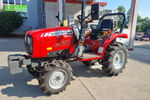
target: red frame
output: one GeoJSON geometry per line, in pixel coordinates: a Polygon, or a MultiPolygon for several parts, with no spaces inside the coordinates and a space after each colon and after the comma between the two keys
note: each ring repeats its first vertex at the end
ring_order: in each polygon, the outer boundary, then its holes
{"type": "MultiPolygon", "coordinates": [[[[33,50],[34,50],[32,55],[29,55],[33,58],[43,58],[47,57],[47,54],[51,52],[67,49],[70,50],[70,54],[72,54],[73,53],[75,49],[74,42],[74,37],[73,33],[69,34],[65,34],[56,36],[48,36],[49,33],[59,31],[72,31],[72,30],[69,26],[67,27],[61,27],[51,28],[35,30],[27,32],[26,38],[29,35],[31,35],[33,39],[33,50]],[[46,49],[50,47],[52,47],[52,50],[48,50],[46,49]]],[[[87,36],[86,34],[85,44],[90,46],[90,44],[92,48],[92,51],[97,53],[99,56],[99,57],[84,59],[78,57],[77,59],[81,61],[87,61],[99,59],[102,59],[104,56],[106,49],[111,42],[117,38],[121,37],[124,38],[128,38],[127,34],[119,33],[121,34],[115,33],[113,33],[110,39],[106,39],[104,43],[105,44],[100,44],[100,40],[92,40],[89,38],[90,34],[90,32],[87,36]],[[100,47],[104,47],[103,53],[98,53],[98,48],[100,47]],[[92,41],[94,44],[91,45],[91,44],[92,41]]]]}
{"type": "Polygon", "coordinates": [[[91,58],[83,59],[79,57],[77,57],[77,59],[83,62],[86,61],[94,60],[101,59],[104,57],[105,53],[106,50],[108,46],[111,42],[117,38],[128,38],[128,35],[123,33],[118,33],[120,34],[116,33],[113,33],[110,39],[105,39],[107,40],[103,43],[105,44],[98,44],[101,42],[98,40],[92,40],[89,38],[87,38],[91,35],[89,34],[87,35],[85,40],[85,44],[90,45],[92,41],[93,42],[95,42],[90,46],[92,47],[92,51],[97,53],[99,56],[100,57],[91,58]],[[97,51],[99,47],[104,47],[103,53],[101,54],[96,52],[99,52],[97,51]]]}
{"type": "MultiPolygon", "coordinates": [[[[92,4],[99,3],[101,7],[102,6],[106,6],[108,4],[105,2],[86,2],[86,4],[91,5],[92,4]]],[[[72,3],[77,4],[81,4],[81,1],[70,0],[66,0],[66,3],[72,3]]],[[[45,2],[57,2],[57,0],[42,0],[45,2]]]]}
{"type": "MultiPolygon", "coordinates": [[[[62,31],[66,31],[71,30],[72,32],[72,30],[69,26],[67,27],[61,27],[51,28],[36,30],[31,31],[27,32],[26,38],[29,35],[31,35],[33,39],[33,50],[34,50],[32,55],[29,55],[33,58],[46,58],[48,53],[56,51],[61,50],[67,49],[70,50],[70,54],[72,54],[73,53],[75,49],[74,42],[74,37],[73,33],[71,34],[67,34],[55,36],[48,36],[51,32],[62,31]],[[51,50],[47,50],[50,46],[53,49],[51,50]]],[[[121,34],[115,33],[113,33],[110,39],[106,39],[104,43],[105,44],[100,44],[100,40],[92,40],[88,37],[90,37],[90,33],[86,35],[85,44],[90,46],[92,47],[92,51],[97,53],[99,56],[99,57],[84,59],[78,57],[77,59],[81,61],[88,61],[92,60],[101,59],[103,58],[106,50],[108,46],[111,42],[117,38],[121,37],[124,38],[128,38],[127,34],[119,33],[121,34]],[[104,48],[103,53],[98,53],[98,49],[99,47],[103,47],[104,48]],[[93,42],[92,46],[91,43],[91,42],[93,42]]]]}

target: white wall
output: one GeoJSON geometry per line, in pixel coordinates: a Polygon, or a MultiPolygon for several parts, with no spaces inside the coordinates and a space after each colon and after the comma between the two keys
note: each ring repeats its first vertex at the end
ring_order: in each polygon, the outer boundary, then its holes
{"type": "Polygon", "coordinates": [[[50,2],[46,2],[45,5],[44,12],[45,10],[46,22],[46,27],[54,27],[58,25],[58,22],[56,18],[57,12],[57,4],[55,3],[50,2]]]}
{"type": "Polygon", "coordinates": [[[28,19],[25,19],[23,25],[18,29],[11,33],[18,34],[24,34],[25,32],[30,30],[43,28],[45,26],[44,23],[44,14],[42,10],[42,0],[28,0],[27,3],[27,7],[28,19]]]}
{"type": "Polygon", "coordinates": [[[28,24],[31,29],[35,29],[38,28],[38,11],[37,7],[38,9],[37,0],[29,0],[27,4],[28,8],[27,6],[28,12],[28,24]]]}
{"type": "MultiPolygon", "coordinates": [[[[57,3],[49,2],[45,2],[45,9],[44,7],[46,18],[46,27],[54,27],[58,26],[58,21],[55,16],[57,15],[57,3]]],[[[75,4],[67,3],[66,6],[66,17],[67,19],[69,15],[74,15],[75,20],[77,16],[77,15],[81,15],[81,4],[75,4]]],[[[91,8],[90,6],[86,6],[86,11],[85,12],[87,16],[88,12],[91,8]]]]}
{"type": "Polygon", "coordinates": [[[37,0],[28,0],[27,5],[27,7],[28,19],[25,19],[23,25],[19,28],[13,31],[12,34],[16,34],[20,35],[25,34],[25,32],[30,30],[37,29],[39,28],[38,15],[38,8],[37,10],[38,7],[37,0]]]}

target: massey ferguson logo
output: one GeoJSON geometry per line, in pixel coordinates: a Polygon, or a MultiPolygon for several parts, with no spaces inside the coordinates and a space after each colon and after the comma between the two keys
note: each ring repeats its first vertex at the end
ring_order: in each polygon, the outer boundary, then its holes
{"type": "Polygon", "coordinates": [[[72,36],[69,34],[73,34],[72,30],[69,30],[65,31],[61,31],[49,32],[41,34],[40,38],[41,37],[43,37],[54,36],[65,35],[66,34],[72,36]]]}

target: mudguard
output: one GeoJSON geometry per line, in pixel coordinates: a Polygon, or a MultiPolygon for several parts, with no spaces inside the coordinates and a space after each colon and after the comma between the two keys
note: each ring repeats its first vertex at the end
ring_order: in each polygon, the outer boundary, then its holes
{"type": "Polygon", "coordinates": [[[107,39],[104,43],[104,47],[103,45],[104,49],[102,55],[101,53],[102,57],[103,58],[106,50],[109,44],[113,42],[115,40],[117,39],[115,38],[128,38],[128,35],[124,33],[113,33],[111,37],[109,38],[111,39],[107,39]]]}

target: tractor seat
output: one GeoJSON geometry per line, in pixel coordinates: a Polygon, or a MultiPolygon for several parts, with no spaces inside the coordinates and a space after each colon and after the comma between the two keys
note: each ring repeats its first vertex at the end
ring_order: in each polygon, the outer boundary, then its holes
{"type": "Polygon", "coordinates": [[[100,25],[96,28],[98,29],[92,29],[91,38],[91,39],[96,40],[97,40],[97,36],[99,36],[103,35],[103,33],[107,28],[107,30],[111,30],[112,32],[113,28],[113,20],[111,19],[106,19],[102,20],[100,23],[99,21],[100,25]]]}
{"type": "Polygon", "coordinates": [[[111,19],[104,19],[101,23],[99,27],[98,25],[98,30],[99,28],[100,32],[106,29],[108,29],[112,31],[113,29],[113,20],[111,19]]]}

